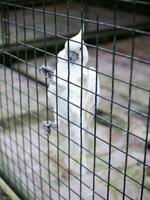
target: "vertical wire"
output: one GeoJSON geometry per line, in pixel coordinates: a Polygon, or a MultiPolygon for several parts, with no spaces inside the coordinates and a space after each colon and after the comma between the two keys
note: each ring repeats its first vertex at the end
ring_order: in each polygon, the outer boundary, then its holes
{"type": "MultiPolygon", "coordinates": [[[[5,90],[6,105],[7,107],[7,118],[8,130],[10,134],[10,122],[9,115],[8,102],[7,85],[6,66],[5,54],[3,52],[2,54],[2,61],[4,68],[4,80],[5,88],[4,86],[5,90]]],[[[5,149],[7,162],[6,167],[7,165],[7,172],[9,180],[11,176],[10,172],[9,159],[7,158],[9,158],[8,154],[9,156],[8,150],[8,146],[6,140],[7,142],[5,127],[4,130],[4,137],[5,149]]],[[[4,31],[2,31],[2,50],[4,49],[5,43],[5,38],[4,31]]],[[[2,117],[2,118],[4,122],[4,117],[2,109],[1,111],[2,117]]],[[[3,19],[1,16],[1,24],[3,24],[3,19]]],[[[4,6],[1,6],[1,14],[2,12],[2,7],[4,6]]]]}
{"type": "MultiPolygon", "coordinates": [[[[11,130],[9,130],[10,137],[9,140],[10,138],[10,143],[11,155],[12,159],[11,159],[13,163],[13,167],[15,182],[17,181],[16,176],[16,171],[14,157],[13,152],[13,148],[12,137],[13,139],[12,134],[11,127],[9,125],[9,129],[11,129],[11,130]]],[[[11,73],[11,78],[12,82],[11,80],[12,85],[11,90],[12,88],[13,103],[13,112],[14,110],[14,102],[13,87],[13,83],[12,74],[12,70],[10,71],[11,73]]],[[[9,23],[8,5],[6,3],[5,8],[6,13],[7,11],[7,21],[8,19],[7,24],[8,22],[7,26],[11,25],[9,23]]],[[[14,114],[14,118],[15,132],[15,138],[16,136],[16,126],[15,111],[14,114]]],[[[18,153],[18,145],[16,145],[17,147],[16,146],[17,150],[17,160],[19,164],[19,162],[18,153]]],[[[10,35],[6,35],[7,39],[7,41],[10,37],[10,35]]],[[[10,58],[10,66],[12,66],[11,63],[11,55],[10,58]]],[[[7,106],[8,110],[10,109],[8,108],[7,106]]],[[[9,111],[7,112],[10,113],[9,111]]],[[[19,165],[18,163],[18,167],[19,165]]]]}
{"type": "MultiPolygon", "coordinates": [[[[1,118],[0,118],[3,123],[2,127],[3,133],[2,131],[3,134],[3,138],[5,134],[4,121],[3,116],[2,103],[3,105],[2,99],[2,95],[1,84],[0,87],[0,104],[1,118]]],[[[1,146],[0,145],[1,156],[1,160],[3,167],[2,168],[4,172],[5,170],[5,168],[4,161],[2,147],[1,149],[2,143],[1,146]]],[[[2,46],[2,50],[3,48],[3,33],[2,28],[1,28],[1,32],[2,46]]],[[[4,144],[5,148],[5,153],[6,151],[6,143],[4,140],[5,146],[4,144]]],[[[0,7],[1,9],[1,14],[2,12],[2,2],[0,7]]],[[[1,18],[1,27],[2,27],[2,22],[3,24],[2,19],[2,15],[1,18]]],[[[3,55],[3,51],[1,51],[2,53],[2,57],[3,55]]],[[[1,143],[3,142],[0,140],[1,143]]]]}
{"type": "Polygon", "coordinates": [[[10,31],[9,27],[7,23],[8,23],[8,15],[9,15],[7,11],[8,5],[7,1],[4,5],[3,3],[5,2],[2,2],[2,6],[0,7],[2,7],[1,12],[1,18],[5,19],[3,20],[1,26],[2,24],[2,29],[3,35],[5,35],[4,39],[3,43],[4,41],[4,45],[9,45],[10,43],[9,37],[8,37],[10,33],[10,31]]]}
{"type": "Polygon", "coordinates": [[[34,197],[36,198],[35,180],[34,174],[33,161],[33,156],[32,151],[33,153],[32,146],[32,140],[31,125],[31,112],[30,108],[31,110],[30,105],[30,85],[28,76],[29,74],[28,70],[27,53],[26,44],[27,40],[26,35],[27,34],[26,31],[26,18],[25,7],[23,7],[23,19],[24,35],[24,39],[25,55],[25,64],[27,79],[27,91],[28,105],[28,109],[29,125],[29,132],[30,148],[30,153],[31,157],[30,155],[31,162],[32,178],[33,187],[34,193],[34,197]]]}
{"type": "MultiPolygon", "coordinates": [[[[45,10],[45,0],[42,0],[43,17],[43,21],[44,37],[44,62],[46,67],[47,65],[47,59],[46,57],[47,53],[46,38],[46,25],[45,10]]],[[[48,174],[49,188],[49,196],[51,197],[52,194],[51,189],[51,177],[50,162],[50,149],[49,134],[47,134],[47,144],[48,150],[47,155],[48,153],[47,157],[48,155],[48,167],[47,165],[48,169],[49,175],[48,174]]],[[[49,109],[48,96],[48,89],[47,84],[48,86],[48,81],[47,77],[45,77],[46,89],[46,119],[48,124],[49,116],[49,112],[48,114],[49,109]]]]}
{"type": "MultiPolygon", "coordinates": [[[[1,7],[0,5],[1,15],[1,36],[2,44],[2,48],[4,48],[4,37],[3,24],[3,14],[2,16],[3,10],[3,5],[1,1],[0,3],[1,7]]],[[[2,51],[1,50],[1,52],[2,52],[2,51]]]]}
{"type": "Polygon", "coordinates": [[[135,0],[133,2],[133,22],[132,37],[132,41],[131,58],[130,72],[129,85],[129,89],[128,98],[129,96],[128,103],[128,108],[127,125],[127,130],[126,147],[125,164],[124,176],[123,191],[123,200],[125,199],[126,193],[125,195],[126,189],[126,183],[127,185],[126,180],[127,173],[128,161],[128,154],[129,144],[130,128],[130,113],[132,98],[132,86],[133,70],[133,65],[134,60],[133,60],[135,44],[135,22],[136,12],[135,7],[136,3],[135,5],[135,0]]]}
{"type": "Polygon", "coordinates": [[[57,129],[56,127],[57,135],[57,148],[58,146],[57,151],[57,167],[58,183],[58,198],[59,200],[61,196],[60,195],[60,173],[59,168],[60,164],[59,162],[60,158],[59,153],[59,139],[58,124],[58,111],[59,113],[58,108],[58,80],[57,75],[58,77],[57,62],[57,49],[58,51],[57,44],[58,46],[57,41],[57,18],[56,1],[54,4],[54,16],[55,32],[55,45],[56,43],[55,50],[55,59],[56,63],[55,61],[56,65],[56,78],[55,76],[56,82],[56,113],[57,129]]]}
{"type": "Polygon", "coordinates": [[[148,139],[149,131],[150,119],[149,115],[150,117],[150,89],[149,91],[149,98],[148,102],[149,100],[148,105],[147,118],[146,133],[145,141],[144,150],[143,166],[142,179],[141,193],[140,198],[142,200],[143,198],[144,189],[145,179],[145,172],[146,166],[145,168],[147,157],[147,149],[148,139]]]}
{"type": "Polygon", "coordinates": [[[69,19],[70,11],[69,13],[70,5],[70,0],[67,0],[67,32],[68,38],[67,36],[68,43],[68,47],[67,45],[68,51],[68,60],[67,58],[68,62],[68,72],[67,87],[68,91],[67,89],[67,112],[68,128],[68,199],[71,199],[70,183],[70,111],[69,106],[70,86],[70,70],[69,55],[70,46],[69,41],[70,29],[69,25],[70,25],[69,19]]]}
{"type": "MultiPolygon", "coordinates": [[[[10,114],[9,110],[9,106],[10,108],[8,101],[8,93],[7,82],[7,78],[6,67],[4,63],[4,74],[5,87],[5,91],[6,105],[7,109],[6,107],[7,113],[7,123],[9,135],[11,134],[10,119],[9,112],[10,114]]],[[[11,170],[9,164],[9,159],[6,161],[8,162],[9,176],[10,177],[11,176],[10,173],[11,170]]],[[[8,141],[8,139],[5,134],[5,141],[7,141],[8,141]]],[[[9,154],[6,150],[7,154],[6,152],[8,158],[9,158],[9,154]]],[[[9,138],[10,146],[11,144],[11,139],[9,138]]],[[[8,146],[7,142],[6,143],[7,148],[8,150],[8,146]]],[[[5,55],[4,57],[4,61],[5,63],[5,55]]]]}
{"type": "MultiPolygon", "coordinates": [[[[14,85],[14,80],[13,73],[13,69],[12,65],[13,65],[12,61],[12,57],[10,55],[10,64],[11,80],[12,85],[11,89],[12,91],[12,95],[13,111],[14,124],[15,138],[16,144],[17,154],[17,158],[19,173],[20,180],[20,184],[21,190],[23,189],[22,186],[22,181],[23,183],[22,178],[21,170],[20,166],[21,166],[19,154],[19,150],[18,146],[19,148],[18,135],[17,125],[16,112],[15,100],[14,85]]],[[[10,31],[8,36],[9,38],[10,41],[10,31]]],[[[8,15],[8,24],[9,22],[9,14],[8,15]]],[[[11,140],[13,140],[13,138],[11,135],[11,140]]],[[[15,163],[12,164],[15,166],[15,163]]],[[[9,9],[8,12],[9,13],[9,9]]],[[[10,24],[9,25],[10,27],[10,24]]],[[[12,141],[11,142],[12,144],[12,141]]],[[[13,149],[13,146],[12,147],[13,149]]],[[[13,152],[12,153],[13,155],[13,152]]],[[[15,170],[14,171],[15,173],[15,170]]]]}
{"type": "Polygon", "coordinates": [[[147,147],[148,141],[149,129],[150,121],[149,123],[150,119],[149,117],[150,115],[150,91],[149,93],[149,98],[148,109],[148,113],[147,117],[148,115],[147,119],[146,134],[145,140],[144,153],[143,166],[143,170],[142,181],[141,192],[140,199],[142,200],[143,198],[144,187],[145,179],[145,167],[147,155],[147,147]]]}
{"type": "Polygon", "coordinates": [[[6,18],[7,20],[6,24],[7,22],[6,29],[6,44],[9,45],[10,45],[10,30],[9,17],[9,11],[8,6],[9,8],[7,1],[6,3],[7,7],[6,12],[6,18]]]}
{"type": "Polygon", "coordinates": [[[96,34],[97,32],[96,37],[96,64],[95,79],[96,80],[95,83],[95,103],[94,118],[94,149],[93,153],[94,157],[93,164],[93,189],[92,200],[96,199],[95,198],[95,180],[96,164],[96,134],[97,136],[96,131],[96,123],[97,115],[96,117],[97,109],[97,95],[98,87],[100,87],[100,85],[98,85],[98,77],[99,79],[98,75],[99,77],[98,70],[98,66],[99,62],[98,58],[99,48],[98,50],[99,40],[99,17],[97,14],[96,25],[96,34]]]}
{"type": "MultiPolygon", "coordinates": [[[[38,83],[37,79],[38,81],[37,69],[36,54],[36,49],[34,49],[34,60],[35,70],[36,88],[36,95],[37,103],[36,101],[37,113],[37,124],[38,128],[37,126],[38,143],[38,148],[39,156],[38,154],[39,164],[39,176],[40,180],[41,196],[43,200],[44,198],[43,186],[42,175],[42,170],[41,165],[42,167],[41,160],[40,151],[41,147],[40,132],[40,118],[39,103],[39,96],[38,83]]],[[[35,33],[36,35],[35,24],[35,12],[34,8],[35,6],[35,2],[36,1],[32,0],[32,12],[33,28],[33,37],[34,41],[36,40],[36,36],[35,33]]]]}
{"type": "MultiPolygon", "coordinates": [[[[47,50],[46,37],[46,24],[45,9],[45,0],[42,0],[42,4],[43,14],[43,22],[44,36],[44,63],[46,67],[47,65],[47,57],[46,59],[47,54],[47,50]]],[[[46,88],[46,113],[47,123],[49,119],[48,106],[48,88],[46,88]]],[[[48,81],[46,76],[45,78],[46,86],[48,85],[48,81]]],[[[48,140],[48,144],[49,142],[49,137],[47,138],[48,140]]]]}
{"type": "Polygon", "coordinates": [[[117,4],[118,3],[114,2],[114,15],[113,20],[114,24],[113,33],[114,40],[113,41],[113,51],[112,68],[112,80],[111,85],[112,85],[111,89],[112,88],[111,96],[110,113],[110,118],[109,122],[110,120],[109,131],[109,151],[108,168],[108,176],[107,193],[107,200],[109,200],[110,196],[110,184],[111,168],[111,152],[112,136],[112,130],[113,126],[112,128],[113,118],[113,109],[114,93],[114,89],[115,91],[114,84],[115,67],[115,55],[116,49],[117,35],[117,31],[115,25],[116,27],[117,13],[117,4]]]}
{"type": "MultiPolygon", "coordinates": [[[[12,59],[10,56],[10,63],[11,69],[10,67],[11,73],[11,79],[12,87],[11,85],[12,94],[13,112],[13,118],[14,126],[15,140],[16,144],[15,142],[17,153],[17,160],[19,172],[19,176],[22,177],[21,173],[20,164],[19,150],[18,145],[19,144],[18,141],[18,135],[17,137],[18,132],[16,122],[16,114],[15,101],[14,86],[13,70],[12,67],[12,59]]],[[[16,177],[16,173],[15,166],[16,165],[13,158],[13,153],[14,153],[12,150],[11,155],[12,153],[12,158],[14,170],[15,177],[16,177]]],[[[14,138],[13,137],[12,135],[11,137],[12,133],[10,136],[11,147],[13,150],[13,146],[12,142],[14,138]]],[[[20,182],[20,186],[22,187],[22,185],[20,182]]],[[[21,179],[22,181],[22,178],[21,179]]]]}
{"type": "MultiPolygon", "coordinates": [[[[80,96],[80,199],[82,199],[82,169],[83,165],[82,163],[83,155],[82,157],[83,153],[83,134],[82,127],[83,121],[82,123],[83,113],[83,101],[82,103],[83,95],[83,66],[84,68],[83,63],[83,28],[84,24],[83,26],[84,16],[84,5],[83,0],[81,0],[80,13],[81,11],[81,42],[80,40],[81,44],[81,65],[80,63],[81,71],[81,81],[80,96]]],[[[79,145],[78,143],[77,145],[79,145]]]]}
{"type": "Polygon", "coordinates": [[[5,123],[4,117],[3,114],[3,107],[2,109],[3,105],[2,97],[1,86],[0,88],[0,99],[1,107],[0,105],[1,115],[1,119],[3,123],[3,127],[2,125],[3,131],[3,135],[4,141],[2,141],[3,143],[3,145],[5,149],[2,154],[3,155],[5,151],[5,155],[7,155],[4,157],[3,160],[3,171],[5,172],[6,169],[6,173],[3,174],[8,174],[9,179],[10,178],[10,174],[8,162],[9,162],[7,150],[6,136],[5,123]],[[4,160],[7,160],[6,163],[4,160]],[[6,168],[7,166],[7,170],[6,168]]]}
{"type": "Polygon", "coordinates": [[[4,145],[2,140],[4,139],[1,138],[3,134],[3,138],[5,134],[4,122],[3,115],[2,104],[3,106],[2,99],[2,95],[1,84],[0,87],[0,108],[1,118],[0,119],[2,123],[3,121],[3,125],[1,127],[2,130],[0,140],[0,155],[1,153],[0,160],[0,172],[2,169],[3,173],[5,170],[5,166],[4,157],[3,159],[4,155],[3,157],[4,152],[6,152],[6,144],[4,141],[4,145]],[[4,147],[5,145],[5,151],[3,152],[2,144],[4,147]]]}
{"type": "MultiPolygon", "coordinates": [[[[21,170],[20,166],[21,166],[20,162],[19,151],[18,144],[19,146],[18,139],[17,123],[16,120],[16,114],[15,101],[14,86],[13,70],[12,65],[13,65],[12,61],[12,57],[10,55],[10,65],[11,81],[12,85],[11,89],[12,91],[12,95],[13,111],[14,125],[15,137],[16,145],[17,155],[17,159],[19,174],[20,184],[21,190],[23,190],[22,185],[22,177],[21,170]]],[[[9,9],[7,5],[7,11],[8,15],[7,13],[8,21],[8,27],[10,27],[9,9]]],[[[13,139],[12,133],[10,136],[11,144],[11,148],[13,149],[12,141],[13,139]]],[[[10,30],[8,33],[8,38],[10,44],[10,30]]],[[[12,159],[13,163],[15,169],[15,163],[14,159],[12,159]]],[[[17,177],[16,174],[16,170],[14,169],[15,178],[17,177]]],[[[12,154],[12,158],[13,158],[13,151],[10,153],[12,154]]]]}
{"type": "Polygon", "coordinates": [[[1,33],[2,43],[2,47],[3,49],[5,44],[4,35],[4,16],[3,11],[4,13],[3,5],[4,7],[3,2],[0,2],[1,4],[0,9],[1,7],[1,33]]]}
{"type": "MultiPolygon", "coordinates": [[[[26,178],[26,182],[27,192],[28,198],[30,197],[29,192],[28,176],[27,172],[26,157],[25,152],[26,154],[25,149],[25,140],[24,133],[23,118],[22,103],[22,97],[21,92],[22,94],[21,90],[22,92],[21,81],[21,76],[19,72],[19,60],[17,59],[17,67],[19,79],[19,91],[20,101],[21,121],[22,134],[23,138],[23,156],[25,171],[26,178]]],[[[17,57],[18,59],[19,57],[18,41],[18,31],[17,20],[18,22],[17,17],[17,12],[16,8],[17,10],[16,5],[14,10],[15,12],[15,26],[16,32],[15,30],[16,38],[16,44],[17,48],[16,46],[17,51],[16,49],[17,53],[17,57]]]]}

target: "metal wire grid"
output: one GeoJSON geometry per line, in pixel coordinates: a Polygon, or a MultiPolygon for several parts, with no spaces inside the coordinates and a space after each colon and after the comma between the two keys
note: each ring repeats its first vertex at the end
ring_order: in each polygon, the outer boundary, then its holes
{"type": "MultiPolygon", "coordinates": [[[[9,136],[9,142],[8,140],[5,126],[2,126],[3,139],[0,140],[1,173],[7,181],[17,186],[13,189],[19,188],[20,193],[26,190],[27,194],[24,198],[43,199],[53,199],[53,192],[57,193],[57,199],[72,199],[72,192],[79,199],[84,199],[82,195],[83,186],[87,187],[92,193],[91,199],[111,199],[110,188],[112,188],[121,194],[123,199],[133,199],[126,191],[127,179],[130,179],[140,187],[139,199],[143,199],[144,190],[150,191],[145,185],[145,169],[150,166],[146,162],[149,125],[149,120],[150,100],[147,109],[147,113],[143,113],[132,108],[131,109],[132,89],[134,87],[148,94],[150,90],[132,82],[133,74],[133,62],[136,61],[150,65],[150,60],[145,60],[134,56],[135,46],[135,34],[145,35],[150,36],[149,32],[135,28],[136,4],[149,4],[149,2],[137,1],[129,1],[133,9],[133,28],[122,27],[116,24],[117,8],[117,1],[114,1],[114,15],[113,24],[106,23],[100,20],[98,16],[96,20],[91,20],[84,17],[84,1],[81,2],[81,17],[70,16],[70,1],[66,2],[67,15],[58,13],[57,14],[56,3],[55,3],[53,12],[46,11],[45,2],[42,0],[42,9],[36,9],[33,0],[32,7],[23,6],[13,3],[8,3],[1,0],[1,9],[5,6],[8,13],[7,20],[1,16],[1,24],[6,23],[11,24],[15,26],[16,34],[16,38],[12,40],[9,30],[7,36],[2,30],[1,37],[2,39],[1,54],[3,58],[1,65],[3,72],[4,79],[0,78],[1,83],[4,81],[5,88],[3,93],[1,87],[1,99],[0,103],[1,113],[1,117],[3,124],[5,121],[4,112],[7,112],[7,120],[9,136]],[[82,137],[81,142],[80,171],[79,176],[69,173],[67,181],[63,181],[60,177],[60,168],[66,170],[61,163],[59,158],[61,153],[65,154],[68,158],[68,167],[70,167],[70,142],[74,142],[70,136],[70,123],[78,126],[69,120],[69,111],[67,120],[68,122],[68,136],[64,136],[68,141],[68,153],[64,152],[60,147],[60,138],[61,133],[57,134],[57,140],[56,144],[52,143],[49,135],[45,136],[40,133],[40,128],[42,121],[40,114],[39,88],[45,91],[46,104],[41,106],[46,107],[46,119],[49,120],[49,105],[47,93],[47,88],[38,81],[37,60],[36,62],[38,51],[44,56],[44,64],[47,65],[47,55],[53,56],[57,61],[58,43],[58,38],[68,40],[70,35],[70,19],[74,19],[78,21],[82,24],[82,22],[95,24],[97,32],[96,37],[96,45],[86,45],[96,49],[96,71],[97,75],[104,76],[111,78],[111,85],[112,87],[110,99],[103,96],[98,96],[96,86],[95,91],[95,106],[96,104],[96,99],[100,98],[110,103],[109,121],[96,114],[96,105],[95,108],[95,113],[90,113],[94,118],[94,137],[93,138],[94,148],[93,152],[82,146],[82,137]],[[46,30],[45,15],[49,14],[54,16],[55,24],[57,24],[57,15],[67,19],[67,37],[59,35],[56,25],[54,35],[46,30]],[[132,47],[131,56],[124,53],[117,52],[116,48],[117,38],[117,33],[120,29],[130,32],[132,36],[132,47]],[[115,77],[115,62],[116,56],[124,57],[130,59],[130,73],[129,82],[115,77]],[[130,116],[132,112],[146,119],[146,123],[145,140],[134,133],[130,131],[130,116]],[[113,49],[111,50],[99,46],[99,37],[100,25],[104,25],[113,28],[113,49]],[[113,55],[112,66],[112,74],[110,75],[98,71],[99,60],[98,55],[99,51],[109,52],[113,55]],[[128,106],[118,103],[114,98],[115,86],[114,88],[115,80],[129,86],[128,97],[128,106]],[[143,162],[129,153],[129,137],[132,136],[138,139],[145,144],[143,162]],[[127,121],[127,129],[123,128],[114,123],[112,119],[113,113],[113,109],[115,105],[127,110],[128,114],[127,121]],[[129,157],[143,165],[142,173],[143,175],[140,182],[127,173],[128,163],[129,157]],[[126,134],[126,148],[123,150],[114,145],[112,141],[112,130],[115,127],[126,134]],[[44,49],[33,46],[29,44],[26,37],[28,29],[33,31],[33,38],[36,39],[36,33],[40,32],[44,34],[44,49]],[[109,124],[109,141],[105,141],[104,139],[97,135],[96,128],[96,119],[98,118],[109,124]],[[121,170],[112,164],[112,148],[125,155],[125,159],[124,170],[121,170]],[[109,146],[109,158],[107,162],[96,153],[97,149],[97,145],[96,141],[100,141],[109,146]],[[111,171],[114,170],[124,177],[123,185],[121,190],[111,183],[111,171]],[[108,177],[105,179],[96,173],[96,159],[107,165],[108,169],[108,177]],[[93,169],[88,168],[82,164],[82,153],[83,149],[93,156],[93,169]],[[43,14],[43,31],[35,27],[35,12],[39,12],[43,14]],[[55,41],[55,52],[54,54],[47,51],[47,35],[53,36],[55,41]],[[99,193],[95,188],[97,178],[107,185],[106,194],[99,193]],[[17,68],[18,72],[19,87],[14,87],[13,62],[14,58],[19,66],[17,68]],[[92,188],[83,180],[82,168],[86,168],[88,173],[92,175],[92,188]],[[45,155],[47,159],[54,162],[57,167],[57,173],[52,173],[50,162],[47,162],[47,167],[43,165],[41,155],[45,155]],[[17,43],[17,48],[16,55],[8,51],[4,46],[10,42],[17,43]],[[26,26],[26,10],[32,11],[33,23],[33,27],[26,26]],[[79,193],[71,185],[71,178],[77,179],[80,183],[79,193]],[[28,60],[28,55],[27,48],[33,49],[34,53],[34,64],[28,60]],[[18,23],[17,8],[22,9],[23,15],[23,24],[18,23]],[[17,138],[19,133],[17,126],[18,119],[21,124],[21,129],[22,145],[17,138]],[[41,146],[41,138],[47,141],[48,152],[44,152],[41,146]],[[27,83],[27,91],[24,93],[22,86],[22,76],[26,77],[27,83]],[[51,145],[57,149],[57,159],[55,160],[51,155],[51,145]],[[18,27],[23,28],[24,33],[24,37],[22,41],[18,40],[19,36],[18,27]],[[22,45],[25,49],[24,58],[20,57],[19,49],[18,45],[22,45]],[[36,88],[36,94],[33,98],[30,91],[31,84],[34,84],[36,88]],[[9,16],[9,9],[15,9],[15,17],[13,21],[9,16]],[[13,115],[15,138],[12,136],[12,132],[10,119],[13,115]],[[31,101],[34,101],[37,107],[37,113],[31,111],[31,101]],[[29,66],[34,68],[35,79],[32,79],[29,73],[29,66]],[[33,115],[36,119],[37,125],[36,129],[32,127],[31,118],[33,115]],[[68,189],[68,194],[64,195],[61,192],[61,184],[68,189]],[[27,95],[27,108],[23,107],[23,95],[27,95]],[[38,139],[38,144],[33,143],[32,137],[33,131],[38,139]],[[28,123],[24,122],[23,112],[28,112],[28,123]],[[20,68],[20,62],[25,64],[25,72],[22,74],[20,68]],[[34,148],[38,149],[38,160],[32,154],[34,148]],[[19,102],[15,101],[15,95],[14,91],[19,91],[19,102]],[[48,180],[43,180],[43,170],[48,174],[48,180]],[[20,108],[20,119],[16,113],[16,107],[20,108]],[[57,181],[57,187],[53,184],[52,177],[55,177],[57,181]],[[39,168],[39,174],[34,169],[34,162],[39,168]],[[8,65],[11,76],[11,83],[8,79],[8,65]],[[26,142],[29,142],[30,153],[26,148],[26,142]],[[29,137],[25,136],[26,128],[28,128],[29,133],[29,137]],[[9,86],[12,91],[12,96],[9,95],[8,90],[9,86]],[[12,110],[9,109],[9,102],[12,101],[12,110]],[[9,57],[9,65],[7,64],[6,55],[9,57]],[[30,163],[26,161],[27,155],[30,159],[30,163]],[[48,186],[48,193],[43,189],[48,186]],[[38,177],[40,184],[37,184],[36,178],[38,177]],[[38,190],[42,191],[39,198],[38,190]],[[28,173],[29,169],[31,172],[31,178],[28,173]],[[24,172],[21,168],[23,162],[24,172]],[[24,153],[22,158],[20,151],[24,153]],[[3,98],[7,99],[5,104],[3,98]],[[27,177],[25,182],[23,176],[27,177]]],[[[69,101],[69,85],[72,84],[68,76],[68,111],[69,109],[69,104],[74,104],[69,101]]],[[[81,110],[80,115],[82,117],[82,112],[85,111],[82,107],[82,100],[80,106],[81,110]]],[[[79,126],[82,135],[82,120],[79,126]]],[[[81,96],[84,89],[81,83],[81,96]]],[[[93,136],[91,132],[86,130],[87,134],[93,136]]],[[[47,79],[45,79],[46,84],[47,86],[47,79]]],[[[56,98],[63,98],[58,96],[56,98]]],[[[63,118],[65,116],[58,116],[63,118]]],[[[121,1],[125,3],[127,1],[121,1]]]]}

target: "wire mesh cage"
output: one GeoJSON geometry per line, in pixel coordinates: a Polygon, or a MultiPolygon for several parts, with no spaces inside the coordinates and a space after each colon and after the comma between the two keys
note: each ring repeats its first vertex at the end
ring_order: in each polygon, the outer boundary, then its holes
{"type": "Polygon", "coordinates": [[[34,1],[0,1],[0,19],[1,23],[0,30],[0,175],[21,199],[55,199],[81,199],[88,200],[109,199],[113,200],[128,199],[149,199],[150,191],[150,147],[149,130],[150,92],[149,88],[150,66],[150,40],[149,11],[150,5],[149,1],[128,0],[100,1],[48,1],[44,0],[34,1]]]}

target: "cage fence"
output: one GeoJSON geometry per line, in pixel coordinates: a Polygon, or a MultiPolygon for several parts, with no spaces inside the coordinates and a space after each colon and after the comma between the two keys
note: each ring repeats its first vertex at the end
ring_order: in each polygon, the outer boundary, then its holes
{"type": "Polygon", "coordinates": [[[94,200],[103,199],[117,200],[124,199],[139,199],[148,200],[150,193],[150,147],[149,128],[150,94],[149,86],[150,68],[150,48],[149,15],[150,1],[133,0],[95,1],[48,1],[44,0],[38,1],[8,1],[0,1],[0,19],[1,23],[0,30],[0,175],[21,199],[55,199],[74,199],[94,200]]]}

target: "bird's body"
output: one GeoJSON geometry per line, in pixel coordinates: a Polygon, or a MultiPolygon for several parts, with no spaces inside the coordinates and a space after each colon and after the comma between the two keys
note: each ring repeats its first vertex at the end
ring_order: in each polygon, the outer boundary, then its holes
{"type": "MultiPolygon", "coordinates": [[[[50,84],[48,90],[48,94],[51,106],[53,107],[55,115],[55,123],[59,122],[58,123],[58,127],[61,128],[61,121],[66,125],[66,129],[62,131],[71,139],[70,146],[70,153],[72,158],[78,162],[80,162],[81,146],[86,149],[87,147],[87,141],[88,134],[86,131],[95,113],[95,105],[96,107],[95,98],[95,91],[99,96],[100,92],[99,79],[95,69],[85,67],[88,61],[88,51],[83,41],[81,41],[81,30],[77,35],[69,40],[69,46],[67,41],[63,50],[59,52],[58,56],[58,60],[56,68],[54,72],[53,81],[54,84],[50,84]],[[67,127],[69,126],[69,129],[67,127]],[[69,125],[68,124],[69,120],[69,125]]],[[[86,150],[82,155],[82,162],[83,166],[87,167],[86,150]]],[[[75,170],[74,169],[75,161],[71,160],[71,169],[75,170]]],[[[99,98],[97,98],[97,106],[99,102],[99,98]]],[[[64,147],[68,148],[68,142],[64,147]]],[[[79,171],[76,166],[77,171],[79,171]]]]}
{"type": "MultiPolygon", "coordinates": [[[[57,76],[57,98],[56,95],[56,85],[49,85],[49,93],[50,103],[53,108],[54,108],[55,112],[58,105],[57,111],[58,109],[58,118],[62,119],[61,114],[64,118],[68,119],[68,100],[69,102],[69,117],[70,121],[75,122],[76,120],[76,122],[79,127],[80,123],[81,107],[82,105],[82,118],[83,124],[87,124],[90,119],[92,119],[91,112],[94,116],[95,105],[95,101],[96,83],[96,73],[94,68],[84,68],[81,76],[81,67],[76,65],[77,66],[71,64],[69,67],[69,73],[70,75],[68,80],[68,63],[64,63],[58,62],[57,68],[58,66],[57,75],[55,70],[54,76],[57,76]],[[69,85],[68,83],[69,80],[69,85]],[[81,98],[82,95],[82,100],[81,98]]],[[[99,79],[97,79],[97,94],[99,94],[99,79]]]]}

